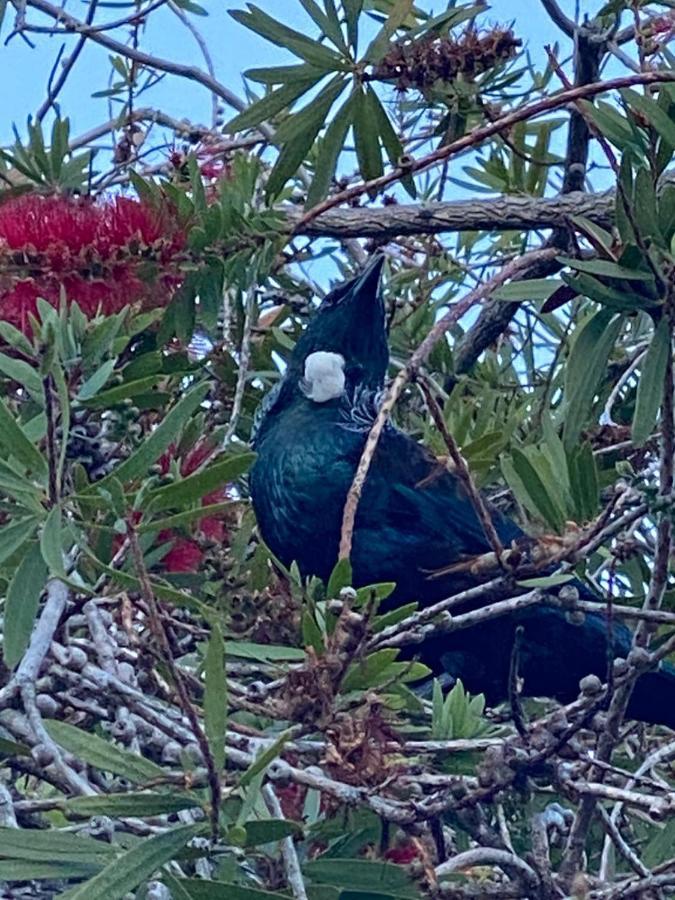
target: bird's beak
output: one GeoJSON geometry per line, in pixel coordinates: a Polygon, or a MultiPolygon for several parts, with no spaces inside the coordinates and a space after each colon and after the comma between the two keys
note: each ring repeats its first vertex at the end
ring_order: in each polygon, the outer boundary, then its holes
{"type": "Polygon", "coordinates": [[[355,279],[352,291],[353,298],[360,302],[368,302],[377,299],[379,295],[380,280],[385,260],[384,254],[379,253],[372,257],[358,277],[355,279]]]}

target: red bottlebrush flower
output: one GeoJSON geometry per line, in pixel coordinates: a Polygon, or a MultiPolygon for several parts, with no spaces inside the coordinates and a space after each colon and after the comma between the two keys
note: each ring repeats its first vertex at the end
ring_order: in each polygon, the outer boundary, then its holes
{"type": "Polygon", "coordinates": [[[384,858],[388,861],[400,865],[408,865],[420,857],[419,847],[409,840],[407,841],[402,841],[391,847],[384,853],[384,858]]]}
{"type": "Polygon", "coordinates": [[[188,573],[198,571],[200,565],[203,557],[203,552],[195,541],[185,538],[177,538],[174,542],[172,546],[162,559],[162,566],[168,573],[188,573]]]}
{"type": "MultiPolygon", "coordinates": [[[[176,537],[171,547],[163,558],[161,563],[166,572],[194,572],[198,571],[204,555],[198,543],[190,538],[176,537]]],[[[189,450],[180,461],[179,468],[181,477],[186,477],[192,474],[212,456],[216,449],[208,440],[202,440],[189,450]]],[[[228,536],[224,521],[217,516],[206,516],[197,521],[195,530],[208,540],[223,543],[228,536]]],[[[227,490],[225,486],[202,497],[202,505],[206,506],[227,500],[227,490]]],[[[176,445],[171,445],[158,461],[163,475],[169,471],[170,464],[176,453],[176,445]]],[[[158,536],[160,542],[170,540],[173,532],[165,531],[158,536]]]]}
{"type": "Polygon", "coordinates": [[[63,288],[69,301],[76,301],[86,315],[113,314],[127,305],[138,303],[148,308],[166,303],[181,280],[175,261],[185,242],[185,235],[167,211],[158,211],[139,201],[121,197],[102,202],[73,197],[30,194],[0,204],[0,317],[27,332],[29,313],[35,314],[38,296],[56,306],[63,288]],[[139,269],[150,262],[157,265],[159,272],[153,282],[141,277],[139,269]],[[9,268],[13,275],[2,274],[9,268]]]}

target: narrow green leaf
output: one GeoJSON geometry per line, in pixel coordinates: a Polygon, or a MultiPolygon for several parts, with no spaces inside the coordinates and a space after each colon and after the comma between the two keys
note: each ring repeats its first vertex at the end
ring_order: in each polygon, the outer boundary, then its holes
{"type": "Polygon", "coordinates": [[[557,257],[557,261],[566,266],[577,271],[600,276],[626,280],[649,281],[653,280],[653,274],[644,270],[632,269],[607,260],[584,260],[562,257],[557,257]]]}
{"type": "Polygon", "coordinates": [[[35,446],[29,441],[15,417],[9,409],[2,398],[0,398],[0,443],[3,447],[29,470],[44,478],[47,473],[47,464],[45,459],[35,446]]]}
{"type": "Polygon", "coordinates": [[[350,587],[352,583],[352,567],[349,559],[342,559],[338,560],[331,573],[326,589],[327,598],[337,598],[341,590],[346,587],[350,587]]]}
{"type": "Polygon", "coordinates": [[[162,767],[136,754],[113,745],[97,735],[89,733],[67,723],[54,720],[46,720],[45,725],[50,735],[60,746],[88,764],[103,771],[119,775],[134,783],[142,783],[163,777],[165,773],[162,767]]]}
{"type": "Polygon", "coordinates": [[[637,169],[635,178],[634,201],[634,212],[639,233],[643,239],[651,239],[664,248],[665,244],[659,225],[657,198],[654,183],[650,172],[646,167],[642,166],[637,169]]]}
{"type": "Polygon", "coordinates": [[[300,111],[291,115],[277,131],[276,138],[283,145],[268,179],[266,190],[268,197],[276,197],[288,180],[298,169],[303,162],[328,116],[331,107],[345,87],[345,81],[341,76],[332,81],[300,111]]]}
{"type": "Polygon", "coordinates": [[[182,810],[196,808],[202,805],[197,796],[174,790],[170,792],[127,792],[116,794],[105,794],[93,796],[84,796],[67,799],[62,808],[69,814],[85,817],[104,815],[115,817],[127,816],[142,817],[174,814],[182,810]]]}
{"type": "Polygon", "coordinates": [[[358,42],[358,25],[363,6],[363,0],[343,0],[342,4],[344,11],[347,25],[348,39],[352,47],[356,50],[358,42]]]}
{"type": "Polygon", "coordinates": [[[11,669],[19,662],[28,645],[39,604],[40,597],[47,580],[47,569],[39,546],[36,541],[28,546],[9,585],[4,610],[3,657],[6,666],[11,669]]]}
{"type": "Polygon", "coordinates": [[[348,131],[352,123],[356,92],[352,92],[338,111],[329,125],[321,142],[315,165],[315,174],[307,195],[306,208],[311,208],[325,198],[329,191],[332,179],[336,169],[338,159],[344,145],[348,131]]]}
{"type": "Polygon", "coordinates": [[[312,78],[315,82],[325,76],[325,72],[306,63],[254,68],[244,71],[244,76],[249,80],[268,85],[289,85],[295,82],[303,82],[312,78]]]}
{"type": "MultiPolygon", "coordinates": [[[[195,878],[172,878],[166,882],[173,894],[177,884],[184,892],[184,896],[176,895],[175,900],[183,900],[183,896],[189,900],[288,900],[288,894],[272,892],[246,887],[223,881],[209,881],[195,878]]],[[[387,900],[387,898],[375,897],[371,900],[387,900]]],[[[327,900],[322,897],[317,900],[327,900]]]]}
{"type": "Polygon", "coordinates": [[[44,394],[43,390],[42,381],[36,369],[25,361],[13,358],[3,353],[0,353],[0,372],[3,372],[6,376],[22,385],[33,395],[36,400],[42,402],[44,394]]]}
{"type": "Polygon", "coordinates": [[[564,394],[567,406],[563,435],[563,444],[568,452],[574,448],[589,415],[594,397],[606,368],[607,362],[621,328],[623,319],[608,310],[602,309],[583,323],[577,331],[567,364],[564,394]]]}
{"type": "Polygon", "coordinates": [[[629,106],[643,115],[660,135],[671,147],[675,147],[675,124],[668,115],[656,102],[632,89],[625,89],[620,92],[629,106]]]}
{"type": "Polygon", "coordinates": [[[280,754],[291,735],[291,730],[289,729],[278,737],[269,747],[259,754],[255,760],[242,775],[239,781],[239,788],[243,788],[250,784],[256,776],[263,772],[280,754]]]}
{"type": "Polygon", "coordinates": [[[95,862],[63,862],[27,861],[8,859],[0,859],[0,881],[28,881],[53,880],[62,881],[68,879],[80,879],[92,876],[103,867],[105,861],[95,862]]]}
{"type": "Polygon", "coordinates": [[[209,517],[216,516],[232,507],[238,501],[234,500],[230,500],[219,503],[203,505],[193,509],[157,520],[141,524],[137,529],[139,533],[155,532],[163,530],[179,528],[195,521],[209,517]]]}
{"type": "Polygon", "coordinates": [[[78,393],[77,398],[80,402],[88,400],[95,396],[107,382],[115,367],[116,361],[115,359],[105,361],[82,385],[78,393]]]}
{"type": "Polygon", "coordinates": [[[570,490],[574,506],[576,519],[580,522],[588,522],[594,517],[598,510],[599,490],[599,481],[597,467],[591,446],[587,441],[572,453],[568,461],[568,467],[570,479],[570,490]]]}
{"type": "Polygon", "coordinates": [[[664,381],[668,364],[671,358],[671,337],[668,322],[664,316],[657,327],[642,365],[632,426],[632,440],[638,446],[644,444],[651,434],[656,422],[663,393],[664,381]]]}
{"type": "Polygon", "coordinates": [[[383,174],[383,165],[378,136],[377,121],[373,119],[371,102],[368,98],[368,92],[361,90],[357,92],[354,113],[354,133],[356,153],[360,171],[362,177],[366,182],[379,177],[383,174]]]}
{"type": "Polygon", "coordinates": [[[36,517],[32,516],[30,517],[11,522],[0,529],[0,565],[21,547],[25,542],[31,538],[36,529],[38,522],[36,517]]]}
{"type": "Polygon", "coordinates": [[[541,279],[527,279],[512,282],[494,290],[491,295],[492,299],[514,302],[547,300],[563,283],[560,279],[552,278],[543,278],[541,279]]]}
{"type": "Polygon", "coordinates": [[[227,716],[227,684],[225,670],[225,646],[219,625],[215,622],[211,628],[211,634],[208,642],[204,666],[205,680],[204,703],[204,715],[205,731],[216,767],[219,771],[223,769],[225,764],[225,739],[227,716]]]}
{"type": "MultiPolygon", "coordinates": [[[[403,154],[402,145],[385,109],[374,90],[369,88],[368,96],[370,105],[376,121],[381,141],[391,165],[395,167],[400,165],[403,154]]],[[[412,175],[403,175],[401,179],[401,183],[411,197],[415,199],[417,195],[414,179],[412,175]]]]}
{"type": "Polygon", "coordinates": [[[293,53],[326,72],[346,68],[346,62],[339,54],[299,32],[281,23],[276,19],[268,15],[253,4],[249,4],[249,11],[235,10],[230,10],[230,15],[237,21],[278,46],[293,53]]]}
{"type": "Polygon", "coordinates": [[[54,863],[79,862],[105,862],[116,855],[114,847],[106,842],[97,840],[85,835],[77,835],[52,829],[48,830],[7,828],[0,827],[0,856],[20,860],[54,863]]]}
{"type": "Polygon", "coordinates": [[[288,836],[295,837],[302,836],[302,827],[296,822],[284,819],[269,819],[265,820],[255,820],[247,821],[244,825],[246,832],[246,846],[254,846],[279,841],[288,836]]]}
{"type": "Polygon", "coordinates": [[[90,880],[60,895],[65,900],[120,900],[171,859],[194,837],[204,831],[204,826],[195,824],[176,828],[145,839],[110,863],[100,872],[90,880]]]}
{"type": "Polygon", "coordinates": [[[151,491],[147,495],[148,503],[152,503],[152,510],[157,511],[176,506],[180,507],[197,500],[219,488],[223,487],[247,471],[255,458],[255,453],[246,452],[235,455],[229,455],[220,459],[203,470],[173,483],[151,491]]]}
{"type": "Polygon", "coordinates": [[[303,870],[313,883],[343,886],[351,892],[365,892],[400,897],[408,897],[412,900],[420,900],[420,892],[406,867],[378,860],[320,858],[304,864],[303,870]]]}
{"type": "MultiPolygon", "coordinates": [[[[131,455],[115,469],[113,474],[121,483],[132,481],[146,474],[149,468],[168,448],[171,443],[175,442],[183,427],[202,402],[209,390],[209,384],[203,383],[195,386],[183,396],[157,427],[131,455]]],[[[97,489],[106,485],[111,476],[107,476],[97,482],[95,486],[97,489]]]]}
{"type": "Polygon", "coordinates": [[[513,448],[511,455],[514,468],[530,498],[532,505],[543,519],[556,530],[561,531],[564,525],[565,518],[563,509],[561,509],[554,494],[542,478],[540,473],[524,453],[517,448],[513,448]]]}
{"type": "Polygon", "coordinates": [[[0,338],[10,346],[15,348],[32,358],[34,351],[30,342],[22,332],[9,323],[0,321],[0,338]]]}
{"type": "Polygon", "coordinates": [[[40,541],[40,549],[45,563],[48,567],[51,575],[57,575],[66,578],[66,574],[63,561],[62,526],[61,508],[55,505],[49,513],[43,526],[40,541]]]}
{"type": "Polygon", "coordinates": [[[313,87],[325,73],[320,72],[316,75],[312,75],[303,80],[294,80],[272,92],[252,104],[245,110],[236,116],[227,123],[224,130],[230,133],[247,130],[269,120],[294,102],[313,87]]]}
{"type": "Polygon", "coordinates": [[[339,19],[336,12],[335,7],[328,2],[326,6],[327,12],[324,12],[314,0],[299,0],[302,6],[321,31],[344,55],[348,55],[348,49],[341,31],[339,19]]]}
{"type": "Polygon", "coordinates": [[[380,30],[370,43],[364,55],[364,59],[371,64],[376,64],[385,56],[391,39],[395,33],[404,23],[413,9],[414,0],[393,0],[389,10],[387,19],[380,30]]]}

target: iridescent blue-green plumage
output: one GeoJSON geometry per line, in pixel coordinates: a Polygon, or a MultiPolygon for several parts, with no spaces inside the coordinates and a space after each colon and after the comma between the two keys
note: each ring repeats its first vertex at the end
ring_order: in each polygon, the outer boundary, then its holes
{"type": "MultiPolygon", "coordinates": [[[[377,393],[384,381],[388,360],[383,308],[378,289],[380,262],[376,261],[360,278],[347,283],[325,301],[298,343],[275,399],[260,422],[256,438],[257,459],[251,474],[251,493],[262,536],[274,554],[287,566],[296,560],[302,573],[327,579],[336,563],[344,504],[377,406],[377,393]],[[309,399],[300,387],[306,356],[317,351],[339,352],[345,359],[345,394],[320,404],[309,399]]],[[[357,511],[351,559],[355,586],[394,581],[397,588],[387,602],[390,607],[414,600],[426,606],[477,583],[466,570],[430,579],[429,574],[491,550],[472,505],[457,478],[443,469],[427,450],[393,426],[387,426],[380,439],[357,511]]],[[[506,698],[515,627],[525,626],[518,662],[525,693],[571,701],[578,693],[580,679],[590,673],[606,678],[609,634],[604,613],[588,614],[577,624],[558,606],[538,606],[461,631],[438,635],[408,649],[438,673],[460,678],[472,693],[484,692],[490,704],[506,698]]],[[[641,676],[628,711],[633,717],[675,726],[675,674],[668,668],[641,676]]],[[[505,546],[525,536],[515,523],[495,512],[495,527],[505,546]]],[[[623,624],[614,622],[612,655],[628,655],[632,634],[623,624]]],[[[582,585],[578,585],[586,599],[595,596],[582,585]]]]}

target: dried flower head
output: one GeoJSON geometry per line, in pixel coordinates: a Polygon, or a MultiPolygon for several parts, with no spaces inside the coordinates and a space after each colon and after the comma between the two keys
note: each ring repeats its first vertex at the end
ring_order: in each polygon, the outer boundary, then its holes
{"type": "Polygon", "coordinates": [[[425,94],[440,82],[452,82],[459,76],[470,79],[494,68],[499,64],[515,56],[521,43],[509,29],[496,27],[482,34],[471,27],[458,38],[431,36],[408,42],[403,41],[394,45],[373,71],[370,77],[375,80],[393,81],[399,90],[403,91],[413,88],[425,94]]]}

